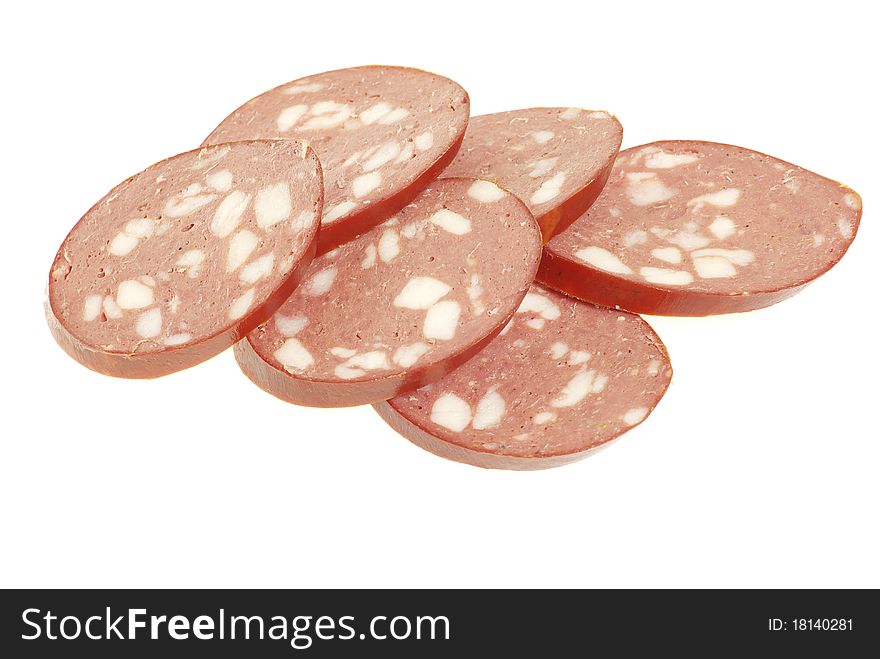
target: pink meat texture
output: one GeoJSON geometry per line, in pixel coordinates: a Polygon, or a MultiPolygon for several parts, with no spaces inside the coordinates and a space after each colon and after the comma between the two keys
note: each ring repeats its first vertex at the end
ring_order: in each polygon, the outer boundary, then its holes
{"type": "Polygon", "coordinates": [[[471,179],[438,179],[405,209],[376,229],[314,260],[302,285],[274,316],[235,348],[242,371],[260,386],[288,402],[320,406],[344,406],[376,402],[435,380],[468,358],[498,332],[518,306],[534,277],[541,252],[540,232],[529,210],[513,195],[490,182],[471,179]]]}
{"type": "Polygon", "coordinates": [[[584,110],[579,108],[533,108],[472,117],[469,123],[462,146],[453,163],[444,171],[444,176],[472,176],[495,181],[521,198],[534,214],[541,228],[545,241],[562,231],[594,202],[604,186],[622,139],[622,128],[617,119],[603,111],[584,110]]]}
{"type": "Polygon", "coordinates": [[[205,140],[205,144],[235,140],[261,138],[305,140],[317,151],[323,165],[326,198],[318,249],[322,253],[338,246],[396,213],[430,183],[451,160],[461,143],[469,116],[469,96],[457,83],[438,75],[415,69],[386,66],[366,66],[321,73],[282,85],[247,102],[228,117],[205,140]]]}
{"type": "Polygon", "coordinates": [[[50,273],[47,313],[55,338],[75,359],[98,371],[122,377],[155,377],[191,366],[226,349],[271,315],[294,289],[313,254],[322,201],[321,171],[316,155],[301,142],[251,141],[202,148],[167,159],[126,180],[101,199],[72,229],[58,251],[50,273]]]}
{"type": "Polygon", "coordinates": [[[436,383],[374,406],[392,427],[418,445],[440,456],[478,466],[521,470],[554,467],[581,459],[646,419],[667,389],[672,373],[665,347],[649,325],[636,315],[592,306],[534,284],[512,319],[497,338],[469,362],[436,383]]]}
{"type": "Polygon", "coordinates": [[[566,231],[552,240],[546,247],[539,280],[556,289],[594,303],[648,314],[701,315],[758,309],[789,297],[839,262],[854,239],[861,215],[861,200],[855,192],[841,184],[775,158],[740,147],[704,142],[661,142],[629,149],[618,156],[609,183],[596,203],[566,231]]]}

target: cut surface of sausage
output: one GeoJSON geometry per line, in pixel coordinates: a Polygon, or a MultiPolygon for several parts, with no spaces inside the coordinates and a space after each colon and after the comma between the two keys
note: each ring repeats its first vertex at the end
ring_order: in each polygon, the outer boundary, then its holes
{"type": "Polygon", "coordinates": [[[469,176],[492,180],[519,196],[529,207],[541,227],[545,241],[565,228],[582,214],[596,199],[604,186],[622,139],[622,128],[617,119],[605,112],[570,108],[532,108],[472,117],[466,131],[463,144],[452,164],[445,171],[443,176],[469,176]]]}
{"type": "Polygon", "coordinates": [[[416,444],[440,456],[481,467],[526,470],[559,466],[585,457],[644,420],[660,400],[670,382],[672,371],[665,347],[649,325],[638,316],[580,302],[535,284],[501,334],[471,360],[435,383],[375,405],[377,412],[398,432],[416,444]]]}
{"type": "Polygon", "coordinates": [[[225,119],[206,140],[205,144],[255,138],[294,138],[308,142],[318,152],[323,169],[326,197],[318,242],[318,254],[324,253],[390,217],[410,201],[451,162],[463,138],[469,115],[469,100],[464,88],[447,78],[416,69],[388,66],[364,66],[321,73],[284,84],[250,100],[225,119]]]}
{"type": "Polygon", "coordinates": [[[236,346],[235,353],[241,369],[257,385],[287,402],[324,407],[339,407],[376,402],[436,380],[474,354],[498,332],[518,306],[533,279],[541,255],[540,231],[528,209],[514,196],[490,182],[470,179],[438,179],[397,215],[375,229],[313,260],[303,284],[272,318],[236,346]]]}
{"type": "Polygon", "coordinates": [[[86,213],[63,241],[51,268],[46,313],[54,338],[70,355],[93,370],[120,377],[139,378],[157,377],[192,366],[224,350],[273,314],[295,288],[314,253],[323,196],[320,165],[314,151],[296,141],[247,141],[202,148],[161,161],[118,185],[86,213]]]}
{"type": "Polygon", "coordinates": [[[853,240],[861,217],[861,200],[855,192],[841,184],[765,154],[730,145],[691,141],[666,141],[627,149],[618,156],[607,186],[595,204],[566,231],[547,243],[538,279],[555,289],[597,304],[647,314],[698,316],[763,308],[792,295],[839,262],[853,240]]]}

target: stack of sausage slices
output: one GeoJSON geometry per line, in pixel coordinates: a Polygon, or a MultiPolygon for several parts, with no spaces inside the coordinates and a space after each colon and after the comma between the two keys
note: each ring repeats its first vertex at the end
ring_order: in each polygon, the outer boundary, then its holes
{"type": "Polygon", "coordinates": [[[838,183],[783,161],[742,147],[699,141],[662,141],[621,151],[621,123],[604,111],[575,108],[532,108],[469,118],[469,97],[462,87],[445,77],[409,68],[370,66],[318,74],[277,87],[245,103],[220,124],[198,148],[162,161],[123,181],[90,209],[65,238],[51,267],[46,311],[54,338],[69,355],[92,370],[123,378],[153,378],[191,367],[233,346],[239,367],[257,386],[291,404],[330,407],[370,404],[401,435],[439,456],[484,467],[532,469],[564,465],[597,450],[646,419],[669,386],[672,370],[665,346],[639,313],[694,316],[754,310],[789,297],[837,263],[854,239],[861,213],[860,196],[838,183]]]}

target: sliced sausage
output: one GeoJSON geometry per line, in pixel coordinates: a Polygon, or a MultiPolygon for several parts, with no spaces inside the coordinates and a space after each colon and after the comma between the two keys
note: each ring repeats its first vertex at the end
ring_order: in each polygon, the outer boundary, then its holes
{"type": "Polygon", "coordinates": [[[540,232],[529,210],[514,196],[490,182],[470,179],[438,179],[402,211],[381,226],[314,260],[303,284],[270,320],[248,336],[234,350],[241,368],[258,386],[286,401],[310,406],[335,407],[376,402],[436,380],[485,346],[517,308],[534,277],[541,254],[540,232]]]}
{"type": "Polygon", "coordinates": [[[223,121],[206,140],[205,144],[255,138],[295,138],[307,141],[318,153],[323,167],[326,199],[318,242],[318,254],[324,253],[383,221],[398,211],[410,201],[451,162],[462,141],[469,114],[469,99],[464,89],[449,79],[417,69],[385,66],[366,66],[317,74],[282,85],[247,102],[223,121]]]}
{"type": "Polygon", "coordinates": [[[109,375],[131,378],[156,377],[192,366],[224,350],[269,317],[295,288],[314,253],[323,196],[320,166],[316,154],[304,144],[291,141],[251,141],[202,148],[160,162],[119,184],[85,214],[63,241],[51,268],[46,312],[53,335],[64,350],[87,367],[109,375]]]}
{"type": "Polygon", "coordinates": [[[535,284],[508,325],[481,353],[436,383],[376,405],[376,410],[395,430],[414,443],[442,457],[482,467],[527,470],[559,466],[581,459],[643,421],[657,404],[670,383],[672,371],[665,347],[649,325],[636,315],[593,306],[559,294],[535,284]]]}
{"type": "Polygon", "coordinates": [[[622,139],[622,128],[617,119],[605,112],[568,108],[533,108],[472,117],[468,125],[463,144],[452,164],[444,171],[444,176],[471,176],[495,181],[521,198],[531,210],[539,223],[545,241],[571,224],[594,202],[604,186],[622,139]]]}
{"type": "Polygon", "coordinates": [[[650,314],[696,316],[753,310],[788,298],[836,264],[853,241],[861,215],[861,200],[855,192],[845,186],[791,164],[751,150],[723,144],[689,141],[665,141],[628,149],[618,156],[609,183],[596,203],[566,231],[547,243],[538,279],[553,288],[597,304],[650,314]]]}

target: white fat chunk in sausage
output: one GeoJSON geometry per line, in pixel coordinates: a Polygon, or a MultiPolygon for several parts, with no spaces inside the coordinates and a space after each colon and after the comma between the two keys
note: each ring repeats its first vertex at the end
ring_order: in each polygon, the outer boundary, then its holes
{"type": "Polygon", "coordinates": [[[470,220],[456,212],[444,208],[437,211],[429,218],[430,222],[455,235],[463,235],[469,233],[472,228],[470,220]]]}
{"type": "Polygon", "coordinates": [[[215,190],[222,192],[227,192],[231,190],[233,181],[233,175],[229,170],[224,169],[219,171],[208,174],[205,179],[208,185],[215,190]]]}
{"type": "Polygon", "coordinates": [[[116,302],[121,309],[137,309],[149,306],[153,303],[154,297],[152,289],[148,286],[136,280],[125,280],[120,283],[117,291],[116,302]]]}
{"type": "Polygon", "coordinates": [[[720,215],[715,218],[708,228],[718,239],[722,240],[728,238],[736,233],[736,225],[733,220],[726,216],[720,215]]]}
{"type": "Polygon", "coordinates": [[[544,158],[530,164],[531,170],[528,175],[533,178],[538,178],[547,175],[555,168],[559,158],[557,157],[547,157],[549,158],[544,158]]]}
{"type": "Polygon", "coordinates": [[[303,371],[315,364],[314,359],[310,352],[304,347],[300,341],[294,338],[287,338],[280,348],[275,351],[274,357],[286,370],[303,371]]]}
{"type": "Polygon", "coordinates": [[[350,155],[346,159],[346,160],[337,168],[341,170],[346,168],[353,164],[359,160],[363,154],[362,151],[356,151],[350,155]]]}
{"type": "Polygon", "coordinates": [[[648,156],[644,162],[645,166],[652,169],[668,169],[695,162],[700,158],[696,155],[692,154],[673,154],[660,151],[648,156]]]}
{"type": "Polygon", "coordinates": [[[162,316],[161,311],[157,306],[140,314],[136,320],[135,329],[138,335],[143,338],[152,338],[157,336],[161,333],[162,327],[162,316]]]}
{"type": "Polygon", "coordinates": [[[410,279],[393,301],[394,306],[405,308],[422,310],[430,308],[435,304],[451,290],[450,286],[440,280],[426,276],[417,276],[410,279]]]}
{"type": "Polygon", "coordinates": [[[429,150],[433,145],[434,138],[432,131],[428,130],[420,134],[414,138],[414,145],[417,150],[423,152],[429,150]]]}
{"type": "Polygon", "coordinates": [[[229,243],[226,266],[226,272],[234,272],[245,263],[259,243],[259,238],[252,232],[246,229],[240,231],[233,236],[229,243]]]}
{"type": "Polygon", "coordinates": [[[337,112],[346,108],[346,105],[332,100],[324,100],[314,103],[311,107],[311,114],[316,115],[323,115],[337,112]]]}
{"type": "Polygon", "coordinates": [[[555,342],[551,345],[549,353],[551,357],[556,360],[560,359],[567,354],[569,348],[567,344],[563,342],[555,342]]]}
{"type": "Polygon", "coordinates": [[[197,277],[201,265],[205,259],[205,253],[199,249],[193,249],[182,253],[175,263],[181,271],[187,271],[188,277],[193,278],[197,277]]]}
{"type": "Polygon", "coordinates": [[[400,146],[396,141],[391,141],[385,143],[373,154],[365,161],[362,167],[363,172],[370,172],[381,167],[395,159],[400,154],[400,146]]]}
{"type": "Polygon", "coordinates": [[[475,316],[480,316],[485,310],[485,306],[481,298],[484,291],[483,287],[481,285],[481,280],[478,273],[472,273],[470,283],[466,290],[469,299],[471,303],[473,312],[475,316]]]}
{"type": "Polygon", "coordinates": [[[682,256],[680,250],[675,247],[663,247],[661,248],[655,248],[651,250],[651,253],[654,258],[673,264],[679,264],[682,260],[682,256]]]}
{"type": "Polygon", "coordinates": [[[692,230],[684,229],[674,233],[666,238],[667,241],[678,246],[687,251],[689,251],[702,248],[711,243],[711,239],[692,230]]]}
{"type": "Polygon", "coordinates": [[[378,254],[380,259],[384,262],[390,262],[400,253],[399,236],[398,232],[393,229],[386,229],[380,237],[378,245],[378,254]]]}
{"type": "Polygon", "coordinates": [[[693,277],[690,272],[684,271],[653,267],[641,267],[639,273],[648,282],[662,285],[683,286],[692,283],[693,277]]]}
{"type": "Polygon", "coordinates": [[[296,124],[309,110],[309,106],[304,104],[297,104],[283,109],[277,118],[276,123],[277,130],[280,132],[286,132],[296,124]]]}
{"type": "Polygon", "coordinates": [[[467,402],[454,394],[447,393],[437,398],[432,407],[430,417],[432,422],[455,432],[460,432],[466,428],[471,422],[472,414],[471,409],[467,402]]]}
{"type": "Polygon", "coordinates": [[[98,294],[87,295],[84,301],[82,317],[84,321],[89,322],[95,320],[101,312],[103,299],[103,296],[98,294]]]}
{"type": "Polygon", "coordinates": [[[376,264],[377,258],[377,250],[376,245],[370,244],[365,251],[364,256],[360,264],[362,269],[368,269],[372,267],[376,264]]]}
{"type": "Polygon", "coordinates": [[[468,195],[472,198],[482,203],[493,203],[503,199],[506,195],[505,191],[495,184],[489,181],[481,180],[477,180],[468,188],[468,195]]]}
{"type": "Polygon", "coordinates": [[[359,118],[363,124],[368,125],[374,123],[389,112],[391,111],[391,107],[387,102],[381,101],[360,113],[359,118]]]}
{"type": "Polygon", "coordinates": [[[429,351],[430,347],[426,344],[422,342],[415,342],[415,343],[398,347],[392,359],[394,363],[404,368],[408,368],[412,366],[425,354],[429,351]]]}
{"type": "Polygon", "coordinates": [[[108,251],[112,256],[124,256],[128,254],[136,247],[139,242],[137,237],[124,232],[120,232],[111,240],[108,251]]]}
{"type": "Polygon", "coordinates": [[[538,144],[544,144],[551,140],[555,136],[554,132],[546,130],[539,131],[531,132],[532,139],[538,144]]]}
{"type": "Polygon", "coordinates": [[[172,218],[183,217],[208,204],[215,200],[217,196],[214,194],[199,195],[202,189],[202,185],[198,183],[193,183],[182,192],[169,198],[165,206],[165,215],[172,218]]]}
{"type": "Polygon", "coordinates": [[[719,256],[703,256],[694,258],[694,267],[698,276],[704,279],[713,278],[727,278],[736,276],[737,272],[735,267],[730,261],[723,257],[719,256]]]}
{"type": "Polygon", "coordinates": [[[235,320],[239,319],[245,315],[253,303],[255,292],[254,288],[250,288],[233,302],[228,312],[229,319],[235,320]]]}
{"type": "Polygon", "coordinates": [[[638,229],[630,232],[623,238],[623,244],[626,249],[640,244],[648,243],[648,232],[638,229]]]}
{"type": "Polygon", "coordinates": [[[272,273],[274,262],[274,253],[269,253],[259,257],[243,268],[239,276],[241,283],[254,284],[262,278],[267,276],[272,273]]]}
{"type": "Polygon", "coordinates": [[[320,106],[321,114],[312,117],[305,122],[302,126],[302,130],[306,131],[315,130],[324,130],[341,125],[352,116],[349,109],[344,106],[339,110],[331,114],[323,112],[324,108],[321,102],[312,107],[312,113],[315,114],[315,108],[320,106]]]}
{"type": "Polygon", "coordinates": [[[323,222],[327,223],[331,223],[337,220],[347,214],[356,207],[357,204],[352,201],[348,200],[339,203],[330,209],[323,217],[323,222]]]}
{"type": "Polygon", "coordinates": [[[412,141],[407,141],[404,145],[399,156],[395,160],[395,164],[399,164],[411,159],[414,157],[415,147],[412,141]]]}
{"type": "Polygon", "coordinates": [[[143,218],[139,218],[130,221],[126,224],[125,228],[112,239],[108,250],[111,255],[118,256],[124,256],[130,253],[137,245],[141,239],[152,237],[154,231],[155,221],[151,219],[143,218]]]}
{"type": "Polygon", "coordinates": [[[531,203],[536,204],[545,203],[553,199],[560,194],[562,186],[566,178],[566,172],[559,172],[551,178],[543,182],[539,188],[534,192],[530,199],[531,203]]]}
{"type": "Polygon", "coordinates": [[[536,313],[546,320],[554,320],[559,318],[561,314],[559,307],[554,304],[548,297],[537,293],[530,292],[525,295],[516,312],[517,313],[536,313]]]}
{"type": "Polygon", "coordinates": [[[352,192],[355,198],[362,198],[380,186],[383,178],[379,172],[375,171],[356,177],[352,182],[352,192]]]}
{"type": "Polygon", "coordinates": [[[284,91],[285,94],[292,95],[302,93],[312,93],[321,90],[326,86],[322,83],[316,82],[310,83],[300,82],[289,86],[284,91]]]}
{"type": "Polygon", "coordinates": [[[140,239],[152,237],[155,229],[155,221],[147,218],[139,218],[128,221],[123,232],[129,235],[140,239]]]}
{"type": "Polygon", "coordinates": [[[210,227],[211,232],[217,236],[222,238],[228,236],[237,228],[252,196],[241,191],[233,191],[217,206],[210,227]]]}
{"type": "Polygon", "coordinates": [[[565,110],[559,115],[561,119],[566,120],[570,120],[574,119],[580,115],[583,109],[574,107],[570,107],[565,110]]]}
{"type": "Polygon", "coordinates": [[[848,207],[852,209],[857,210],[861,208],[861,204],[858,196],[853,193],[847,193],[844,197],[844,202],[848,207]]]}
{"type": "Polygon", "coordinates": [[[687,202],[687,206],[701,206],[705,204],[709,204],[718,207],[730,207],[736,204],[740,196],[741,192],[738,188],[726,188],[712,193],[708,193],[691,199],[687,202]]]}
{"type": "Polygon", "coordinates": [[[639,407],[637,408],[633,408],[627,411],[621,418],[627,425],[632,426],[636,425],[644,419],[648,413],[648,409],[644,407],[639,407]]]}
{"type": "Polygon", "coordinates": [[[122,310],[113,298],[109,295],[104,298],[102,306],[104,313],[108,319],[117,319],[122,318],[123,314],[122,310]]]}
{"type": "Polygon", "coordinates": [[[387,370],[390,366],[387,355],[384,351],[370,351],[357,355],[352,356],[348,361],[348,365],[368,370],[387,370]]]}
{"type": "Polygon", "coordinates": [[[379,124],[386,125],[390,125],[400,121],[409,115],[409,113],[405,108],[399,107],[382,116],[378,121],[379,124]]]}
{"type": "Polygon", "coordinates": [[[476,430],[482,430],[497,427],[503,419],[506,409],[506,404],[502,396],[495,389],[490,389],[480,400],[477,404],[473,418],[472,427],[476,430]]]}
{"type": "Polygon", "coordinates": [[[843,238],[848,239],[852,236],[853,230],[852,224],[842,215],[837,217],[837,222],[838,232],[843,238]]]}
{"type": "Polygon", "coordinates": [[[461,308],[458,302],[451,300],[442,300],[429,308],[426,314],[423,326],[423,334],[427,339],[450,340],[455,337],[461,312],[461,308]]]}
{"type": "Polygon", "coordinates": [[[304,230],[311,227],[315,220],[315,215],[314,211],[310,211],[304,210],[299,213],[291,223],[291,229],[296,232],[304,230]]]}
{"type": "Polygon", "coordinates": [[[542,411],[537,414],[533,417],[532,422],[536,425],[544,425],[552,422],[556,420],[557,416],[555,413],[548,411],[542,411]]]}
{"type": "Polygon", "coordinates": [[[255,210],[257,225],[262,229],[266,229],[288,219],[292,211],[292,204],[289,186],[286,181],[282,181],[266,187],[258,192],[255,201],[255,210]]]}
{"type": "Polygon", "coordinates": [[[337,274],[337,269],[334,267],[328,267],[314,274],[305,284],[302,288],[303,295],[312,296],[318,296],[326,294],[331,289],[337,274]]]}
{"type": "Polygon", "coordinates": [[[223,146],[203,147],[200,151],[198,157],[197,162],[192,165],[190,169],[195,171],[204,169],[215,163],[223,158],[231,151],[231,147],[225,145],[223,146]]]}
{"type": "Polygon", "coordinates": [[[166,337],[163,341],[164,345],[169,346],[177,346],[182,345],[188,342],[192,339],[192,335],[189,333],[179,333],[166,337]]]}
{"type": "Polygon", "coordinates": [[[275,327],[280,334],[285,337],[293,337],[308,325],[308,319],[303,316],[286,316],[277,312],[274,317],[275,327]]]}
{"type": "Polygon", "coordinates": [[[348,366],[344,364],[340,364],[334,368],[334,374],[339,378],[348,380],[365,375],[366,371],[348,366]]]}
{"type": "Polygon", "coordinates": [[[549,405],[556,408],[573,406],[580,402],[589,394],[593,392],[594,380],[596,373],[592,370],[583,370],[578,373],[569,380],[560,393],[549,405]]]}
{"type": "Polygon", "coordinates": [[[203,263],[205,259],[205,254],[203,250],[197,249],[191,249],[181,254],[175,263],[175,265],[187,267],[188,266],[197,266],[203,263]]]}
{"type": "Polygon", "coordinates": [[[343,364],[338,365],[334,370],[334,374],[341,379],[352,379],[363,375],[370,370],[384,370],[390,368],[387,356],[384,351],[371,351],[360,354],[356,354],[350,358],[343,364]]]}
{"type": "Polygon", "coordinates": [[[741,249],[708,248],[692,252],[691,256],[695,258],[706,256],[719,256],[725,258],[736,265],[745,266],[751,264],[755,259],[754,253],[749,250],[741,249]]]}
{"type": "Polygon", "coordinates": [[[525,325],[529,328],[537,330],[541,330],[545,327],[546,321],[542,318],[532,318],[525,321],[525,325]]]}
{"type": "Polygon", "coordinates": [[[329,351],[332,355],[337,357],[341,359],[347,359],[357,354],[357,351],[353,349],[341,347],[332,347],[329,351]]]}
{"type": "Polygon", "coordinates": [[[572,350],[569,355],[568,362],[571,365],[577,365],[588,362],[591,358],[592,355],[588,351],[572,350]]]}
{"type": "Polygon", "coordinates": [[[652,172],[644,173],[639,172],[635,173],[627,174],[628,185],[626,191],[628,199],[633,205],[641,207],[660,203],[670,199],[676,194],[673,190],[669,188],[652,172]]]}
{"type": "Polygon", "coordinates": [[[596,246],[588,246],[588,247],[577,250],[574,255],[579,260],[601,270],[617,274],[631,274],[632,271],[621,259],[611,252],[603,248],[596,246]]]}

